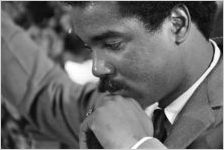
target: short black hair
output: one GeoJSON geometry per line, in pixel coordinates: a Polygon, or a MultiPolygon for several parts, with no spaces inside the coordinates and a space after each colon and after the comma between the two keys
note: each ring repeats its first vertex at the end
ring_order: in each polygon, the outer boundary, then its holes
{"type": "MultiPolygon", "coordinates": [[[[118,1],[119,10],[122,16],[124,17],[128,17],[135,16],[145,23],[146,26],[149,30],[154,31],[160,28],[163,22],[170,14],[173,8],[178,5],[185,5],[188,9],[192,20],[196,25],[201,33],[203,34],[206,39],[209,39],[209,37],[213,27],[214,18],[216,12],[217,6],[215,1],[118,1]]],[[[85,7],[87,4],[88,6],[89,1],[78,1],[74,2],[69,1],[71,2],[65,2],[73,6],[85,7]]]]}

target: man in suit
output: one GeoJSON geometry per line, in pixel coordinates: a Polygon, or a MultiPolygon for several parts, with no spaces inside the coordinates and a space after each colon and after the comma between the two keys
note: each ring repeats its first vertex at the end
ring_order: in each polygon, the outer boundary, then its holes
{"type": "Polygon", "coordinates": [[[74,30],[92,51],[93,55],[93,73],[101,79],[100,87],[112,94],[135,99],[138,103],[131,99],[125,100],[107,100],[92,112],[84,122],[81,129],[80,136],[80,142],[81,148],[88,148],[89,131],[92,131],[100,143],[105,148],[134,148],[138,147],[143,148],[222,148],[222,57],[221,52],[215,42],[209,39],[216,6],[214,2],[69,2],[73,7],[71,14],[72,14],[74,30]],[[150,116],[148,118],[143,110],[150,116]]]}
{"type": "MultiPolygon", "coordinates": [[[[30,134],[30,138],[35,140],[32,146],[40,148],[58,148],[58,144],[55,142],[61,142],[67,144],[71,148],[79,148],[79,131],[80,125],[85,118],[88,111],[93,105],[96,107],[100,104],[104,97],[109,97],[108,94],[100,93],[98,91],[97,85],[92,83],[88,83],[82,86],[72,81],[64,71],[50,59],[46,55],[31,39],[26,32],[16,25],[13,22],[7,14],[3,11],[1,11],[1,50],[2,54],[1,61],[2,68],[1,77],[1,88],[2,96],[5,100],[7,102],[16,108],[29,122],[29,126],[26,127],[26,132],[30,134]],[[41,143],[41,145],[37,145],[37,143],[41,143]]],[[[120,97],[119,97],[119,99],[125,99],[120,97]]]]}
{"type": "MultiPolygon", "coordinates": [[[[98,103],[93,100],[95,86],[88,85],[81,87],[71,82],[60,69],[56,67],[41,53],[37,49],[18,28],[7,22],[2,21],[2,47],[3,61],[2,79],[3,95],[14,102],[35,127],[35,132],[43,134],[53,139],[59,139],[76,147],[80,122],[84,119],[86,111],[94,104],[95,110],[90,109],[88,116],[82,124],[80,135],[80,141],[81,147],[86,147],[89,137],[87,133],[90,129],[104,148],[192,148],[222,148],[222,91],[222,73],[221,69],[222,59],[216,44],[208,41],[210,30],[208,30],[212,16],[215,7],[212,2],[195,2],[183,4],[176,2],[118,2],[92,2],[88,3],[82,2],[78,7],[72,2],[73,8],[71,13],[74,20],[74,30],[93,51],[93,73],[101,79],[100,87],[101,91],[109,91],[110,95],[98,103]],[[164,109],[169,124],[165,130],[166,134],[156,127],[161,125],[161,123],[153,127],[152,122],[159,120],[152,113],[156,107],[158,101],[160,109],[164,109]],[[198,24],[204,19],[207,24],[198,24]],[[211,17],[205,14],[211,13],[211,17]],[[28,44],[22,46],[22,42],[28,44]],[[9,76],[16,73],[16,76],[9,76]]],[[[96,94],[98,101],[100,95],[96,94]]]]}

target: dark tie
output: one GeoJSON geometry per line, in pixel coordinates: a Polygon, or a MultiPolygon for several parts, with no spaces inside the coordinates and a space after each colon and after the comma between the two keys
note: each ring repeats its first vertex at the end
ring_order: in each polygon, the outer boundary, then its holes
{"type": "Polygon", "coordinates": [[[167,130],[168,126],[170,126],[171,125],[166,116],[164,112],[164,109],[157,109],[154,111],[153,118],[154,133],[153,137],[157,138],[158,139],[163,143],[167,137],[167,132],[168,134],[167,130]]]}

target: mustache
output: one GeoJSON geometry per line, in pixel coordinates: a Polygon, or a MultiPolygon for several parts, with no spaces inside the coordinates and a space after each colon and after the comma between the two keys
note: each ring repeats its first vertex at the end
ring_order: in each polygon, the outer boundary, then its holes
{"type": "Polygon", "coordinates": [[[127,88],[125,85],[125,84],[122,83],[111,79],[108,77],[101,77],[100,80],[98,87],[99,92],[103,92],[110,91],[108,92],[112,93],[119,90],[127,88]]]}

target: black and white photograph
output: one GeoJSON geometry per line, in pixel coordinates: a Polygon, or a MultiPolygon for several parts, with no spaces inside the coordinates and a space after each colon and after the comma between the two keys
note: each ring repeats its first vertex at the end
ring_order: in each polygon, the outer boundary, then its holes
{"type": "Polygon", "coordinates": [[[1,149],[223,149],[223,1],[1,1],[1,149]]]}

